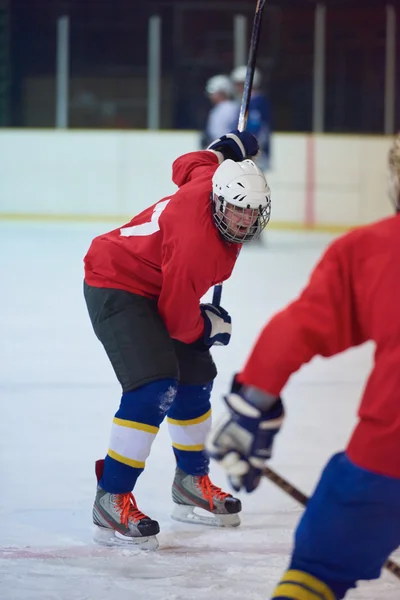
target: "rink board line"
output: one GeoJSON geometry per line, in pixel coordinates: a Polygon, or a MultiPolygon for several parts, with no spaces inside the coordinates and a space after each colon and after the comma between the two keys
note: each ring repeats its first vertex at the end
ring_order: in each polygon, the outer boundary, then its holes
{"type": "MultiPolygon", "coordinates": [[[[0,213],[0,221],[17,221],[25,222],[29,221],[36,222],[96,223],[115,223],[116,225],[129,222],[132,218],[132,215],[128,216],[120,215],[105,215],[47,214],[23,213],[19,214],[13,213],[0,213]]],[[[282,230],[324,233],[333,233],[331,234],[343,233],[362,225],[359,224],[346,225],[336,224],[299,223],[288,221],[272,221],[268,224],[267,229],[282,230]]]]}

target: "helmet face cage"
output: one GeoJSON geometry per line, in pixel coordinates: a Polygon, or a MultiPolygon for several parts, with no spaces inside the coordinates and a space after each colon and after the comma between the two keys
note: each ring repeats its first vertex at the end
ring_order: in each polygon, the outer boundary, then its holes
{"type": "Polygon", "coordinates": [[[214,220],[221,235],[226,241],[233,243],[241,244],[258,238],[270,220],[271,204],[269,198],[266,205],[261,205],[257,208],[252,208],[248,206],[241,207],[226,201],[224,197],[213,193],[212,198],[214,220]]]}

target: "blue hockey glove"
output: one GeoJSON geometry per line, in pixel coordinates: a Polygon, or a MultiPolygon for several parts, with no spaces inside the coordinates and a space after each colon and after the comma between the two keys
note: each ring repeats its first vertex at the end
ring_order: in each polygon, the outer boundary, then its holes
{"type": "Polygon", "coordinates": [[[214,345],[225,346],[229,343],[231,335],[231,318],[227,311],[221,307],[217,307],[212,304],[200,304],[201,313],[204,320],[204,330],[203,339],[206,346],[210,347],[214,345]]]}
{"type": "Polygon", "coordinates": [[[221,152],[225,159],[231,159],[236,162],[241,161],[247,158],[255,157],[259,151],[259,147],[258,142],[254,135],[246,131],[240,132],[239,130],[235,130],[222,136],[210,144],[207,149],[221,152]]]}
{"type": "MultiPolygon", "coordinates": [[[[271,397],[273,404],[268,410],[263,410],[250,403],[246,397],[245,387],[238,385],[234,382],[231,393],[223,397],[227,408],[225,413],[212,429],[206,442],[206,448],[210,456],[219,462],[226,472],[234,490],[239,491],[243,488],[248,493],[256,489],[260,482],[265,463],[271,456],[274,438],[280,429],[284,416],[284,409],[281,399],[271,397]]],[[[247,388],[247,390],[254,390],[254,388],[247,388]]]]}

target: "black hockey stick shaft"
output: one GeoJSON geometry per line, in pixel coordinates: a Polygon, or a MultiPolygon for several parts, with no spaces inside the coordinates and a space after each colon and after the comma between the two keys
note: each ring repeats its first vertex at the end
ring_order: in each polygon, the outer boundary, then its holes
{"type": "Polygon", "coordinates": [[[238,124],[238,130],[242,131],[246,130],[252,88],[257,56],[261,27],[261,23],[265,0],[258,0],[256,7],[252,30],[249,52],[246,74],[243,93],[239,115],[238,124]]]}
{"type": "MultiPolygon", "coordinates": [[[[262,15],[265,3],[266,0],[257,0],[257,2],[253,24],[249,51],[247,67],[243,93],[241,103],[238,122],[238,130],[243,131],[246,129],[252,88],[258,48],[261,26],[262,15]]],[[[214,286],[212,305],[218,307],[220,306],[222,293],[222,282],[214,286]]]]}
{"type": "MultiPolygon", "coordinates": [[[[276,485],[290,496],[301,504],[301,505],[306,506],[308,502],[309,498],[289,482],[284,479],[269,467],[264,467],[263,471],[263,475],[270,481],[276,485]]],[[[384,567],[392,573],[396,577],[400,580],[400,566],[395,562],[389,558],[384,564],[384,567]]]]}

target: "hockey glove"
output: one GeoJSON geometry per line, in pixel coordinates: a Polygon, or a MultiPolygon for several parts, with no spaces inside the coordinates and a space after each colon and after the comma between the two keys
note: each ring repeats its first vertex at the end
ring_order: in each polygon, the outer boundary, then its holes
{"type": "Polygon", "coordinates": [[[229,343],[231,335],[231,318],[227,311],[221,307],[217,307],[211,304],[200,304],[201,313],[204,320],[204,329],[203,340],[206,346],[210,347],[214,345],[225,346],[229,343]]]}
{"type": "Polygon", "coordinates": [[[222,136],[210,144],[207,149],[221,152],[225,159],[231,159],[236,162],[241,161],[247,158],[255,157],[259,151],[259,147],[258,142],[254,135],[246,131],[240,132],[239,130],[235,130],[222,136]]]}
{"type": "Polygon", "coordinates": [[[234,490],[239,492],[242,488],[249,493],[256,489],[260,482],[265,463],[271,456],[274,437],[280,429],[284,416],[284,409],[281,399],[277,398],[269,410],[264,411],[249,403],[240,386],[234,382],[231,393],[224,397],[227,411],[212,429],[206,443],[206,448],[210,456],[219,462],[226,472],[234,490]]]}

